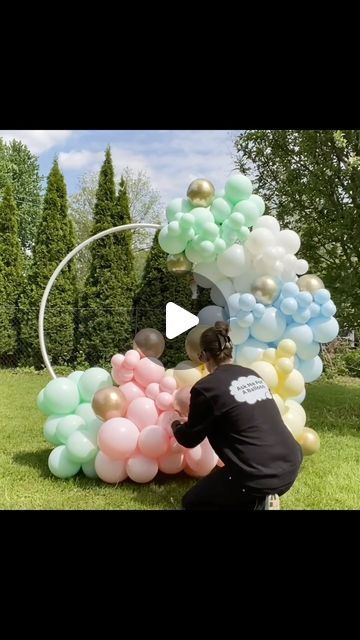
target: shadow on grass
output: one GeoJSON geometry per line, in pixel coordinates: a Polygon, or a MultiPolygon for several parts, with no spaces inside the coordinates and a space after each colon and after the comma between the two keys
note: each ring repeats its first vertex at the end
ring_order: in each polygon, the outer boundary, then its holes
{"type": "Polygon", "coordinates": [[[34,468],[38,470],[40,476],[48,478],[51,476],[51,473],[48,466],[48,459],[51,449],[42,449],[37,451],[25,451],[19,452],[13,455],[13,459],[15,463],[20,465],[29,467],[34,468]]]}

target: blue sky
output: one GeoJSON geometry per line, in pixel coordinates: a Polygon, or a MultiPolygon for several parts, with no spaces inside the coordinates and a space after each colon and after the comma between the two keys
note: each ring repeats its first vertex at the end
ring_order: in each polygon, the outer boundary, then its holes
{"type": "Polygon", "coordinates": [[[125,166],[138,170],[145,170],[150,177],[153,185],[160,193],[165,203],[174,197],[186,195],[187,187],[192,180],[198,177],[207,178],[212,181],[217,189],[221,189],[234,167],[234,154],[233,139],[238,131],[215,130],[4,130],[0,132],[0,136],[7,140],[15,138],[24,142],[39,157],[41,173],[47,175],[55,155],[58,155],[60,164],[65,177],[69,193],[76,191],[79,177],[86,172],[98,170],[103,160],[106,146],[111,145],[117,179],[125,166]]]}

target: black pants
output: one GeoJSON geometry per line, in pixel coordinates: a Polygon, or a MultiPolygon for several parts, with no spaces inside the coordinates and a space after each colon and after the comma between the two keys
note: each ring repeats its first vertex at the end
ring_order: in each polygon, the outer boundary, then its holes
{"type": "Polygon", "coordinates": [[[261,496],[257,496],[251,493],[243,487],[239,480],[233,476],[226,467],[224,467],[215,471],[199,481],[183,496],[182,503],[183,509],[188,510],[244,510],[249,511],[264,510],[265,506],[266,495],[276,493],[283,495],[291,486],[290,485],[281,491],[277,490],[271,490],[265,495],[261,496]]]}

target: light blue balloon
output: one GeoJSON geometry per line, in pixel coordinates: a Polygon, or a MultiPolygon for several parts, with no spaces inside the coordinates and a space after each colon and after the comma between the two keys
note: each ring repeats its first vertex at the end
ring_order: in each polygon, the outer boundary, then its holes
{"type": "Polygon", "coordinates": [[[332,300],[330,300],[321,305],[321,314],[326,317],[332,317],[336,312],[336,307],[332,300]]]}
{"type": "Polygon", "coordinates": [[[297,300],[293,297],[288,297],[284,298],[280,305],[280,309],[283,314],[286,315],[291,315],[297,311],[298,309],[298,304],[297,300]]]}
{"type": "Polygon", "coordinates": [[[311,329],[313,333],[314,340],[321,343],[326,343],[330,342],[335,339],[339,332],[339,325],[337,321],[334,317],[329,318],[325,318],[323,315],[318,317],[310,320],[308,325],[311,329]]]}
{"type": "Polygon", "coordinates": [[[280,309],[282,303],[284,299],[284,298],[281,294],[277,299],[273,301],[272,306],[278,309],[280,309]]]}
{"type": "Polygon", "coordinates": [[[250,333],[255,339],[266,342],[270,342],[279,339],[286,329],[286,321],[284,315],[277,309],[273,307],[267,307],[263,315],[260,319],[257,319],[251,327],[250,333]]]}
{"type": "Polygon", "coordinates": [[[237,320],[240,327],[244,328],[248,328],[252,326],[254,322],[254,317],[252,313],[244,311],[240,311],[237,315],[237,320]]]}
{"type": "Polygon", "coordinates": [[[320,305],[314,302],[312,302],[309,307],[310,313],[312,318],[318,317],[320,314],[320,309],[321,311],[320,305]]]}
{"type": "Polygon", "coordinates": [[[240,295],[239,293],[235,293],[230,295],[227,299],[227,306],[229,311],[229,315],[232,316],[237,316],[240,310],[240,304],[239,306],[240,299],[240,295]]]}
{"type": "Polygon", "coordinates": [[[284,298],[289,297],[295,297],[297,296],[299,292],[299,288],[295,283],[291,282],[286,282],[283,286],[281,290],[281,293],[284,298]]]}
{"type": "Polygon", "coordinates": [[[253,310],[257,304],[256,299],[252,294],[249,293],[245,293],[240,295],[239,302],[239,307],[241,311],[248,311],[248,312],[253,310]]]}
{"type": "Polygon", "coordinates": [[[331,296],[329,291],[325,289],[320,289],[314,293],[314,301],[321,305],[325,303],[331,299],[331,296]]]}
{"type": "Polygon", "coordinates": [[[240,327],[240,326],[236,317],[234,317],[229,319],[230,329],[229,334],[232,341],[234,345],[239,345],[245,343],[248,338],[249,338],[250,332],[248,328],[240,327]]]}
{"type": "Polygon", "coordinates": [[[224,321],[226,315],[223,307],[215,305],[209,305],[200,310],[198,314],[199,324],[211,325],[212,326],[218,321],[224,321]]]}
{"type": "Polygon", "coordinates": [[[256,303],[256,304],[253,309],[252,312],[255,318],[261,318],[263,315],[265,311],[265,306],[261,303],[256,303]]]}
{"type": "Polygon", "coordinates": [[[321,359],[319,356],[315,356],[315,358],[306,361],[299,359],[299,371],[303,376],[306,383],[314,382],[316,380],[321,376],[323,369],[323,364],[321,359]]]}
{"type": "Polygon", "coordinates": [[[306,345],[310,345],[314,339],[313,332],[308,324],[303,324],[291,323],[286,329],[283,337],[292,340],[296,343],[297,347],[306,345]]]}
{"type": "Polygon", "coordinates": [[[236,363],[243,366],[247,366],[251,363],[258,359],[262,354],[264,350],[268,348],[268,345],[264,342],[256,340],[250,337],[245,343],[240,345],[236,347],[235,358],[236,363]]]}
{"type": "Polygon", "coordinates": [[[297,296],[296,299],[300,307],[308,308],[307,307],[313,302],[313,298],[310,292],[306,291],[300,291],[297,296]]]}
{"type": "Polygon", "coordinates": [[[311,317],[311,313],[309,309],[307,308],[301,308],[296,312],[292,316],[294,321],[300,324],[304,324],[309,321],[311,317]]]}
{"type": "Polygon", "coordinates": [[[317,342],[313,342],[311,343],[306,345],[302,345],[297,347],[297,355],[303,360],[310,360],[317,356],[319,354],[320,350],[320,344],[317,342]]]}

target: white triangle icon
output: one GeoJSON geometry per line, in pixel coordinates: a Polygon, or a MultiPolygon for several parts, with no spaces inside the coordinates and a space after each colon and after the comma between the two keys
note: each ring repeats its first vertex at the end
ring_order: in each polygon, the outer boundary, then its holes
{"type": "Polygon", "coordinates": [[[168,339],[172,339],[178,336],[195,326],[199,323],[199,318],[181,307],[171,302],[166,304],[166,336],[168,339]]]}

